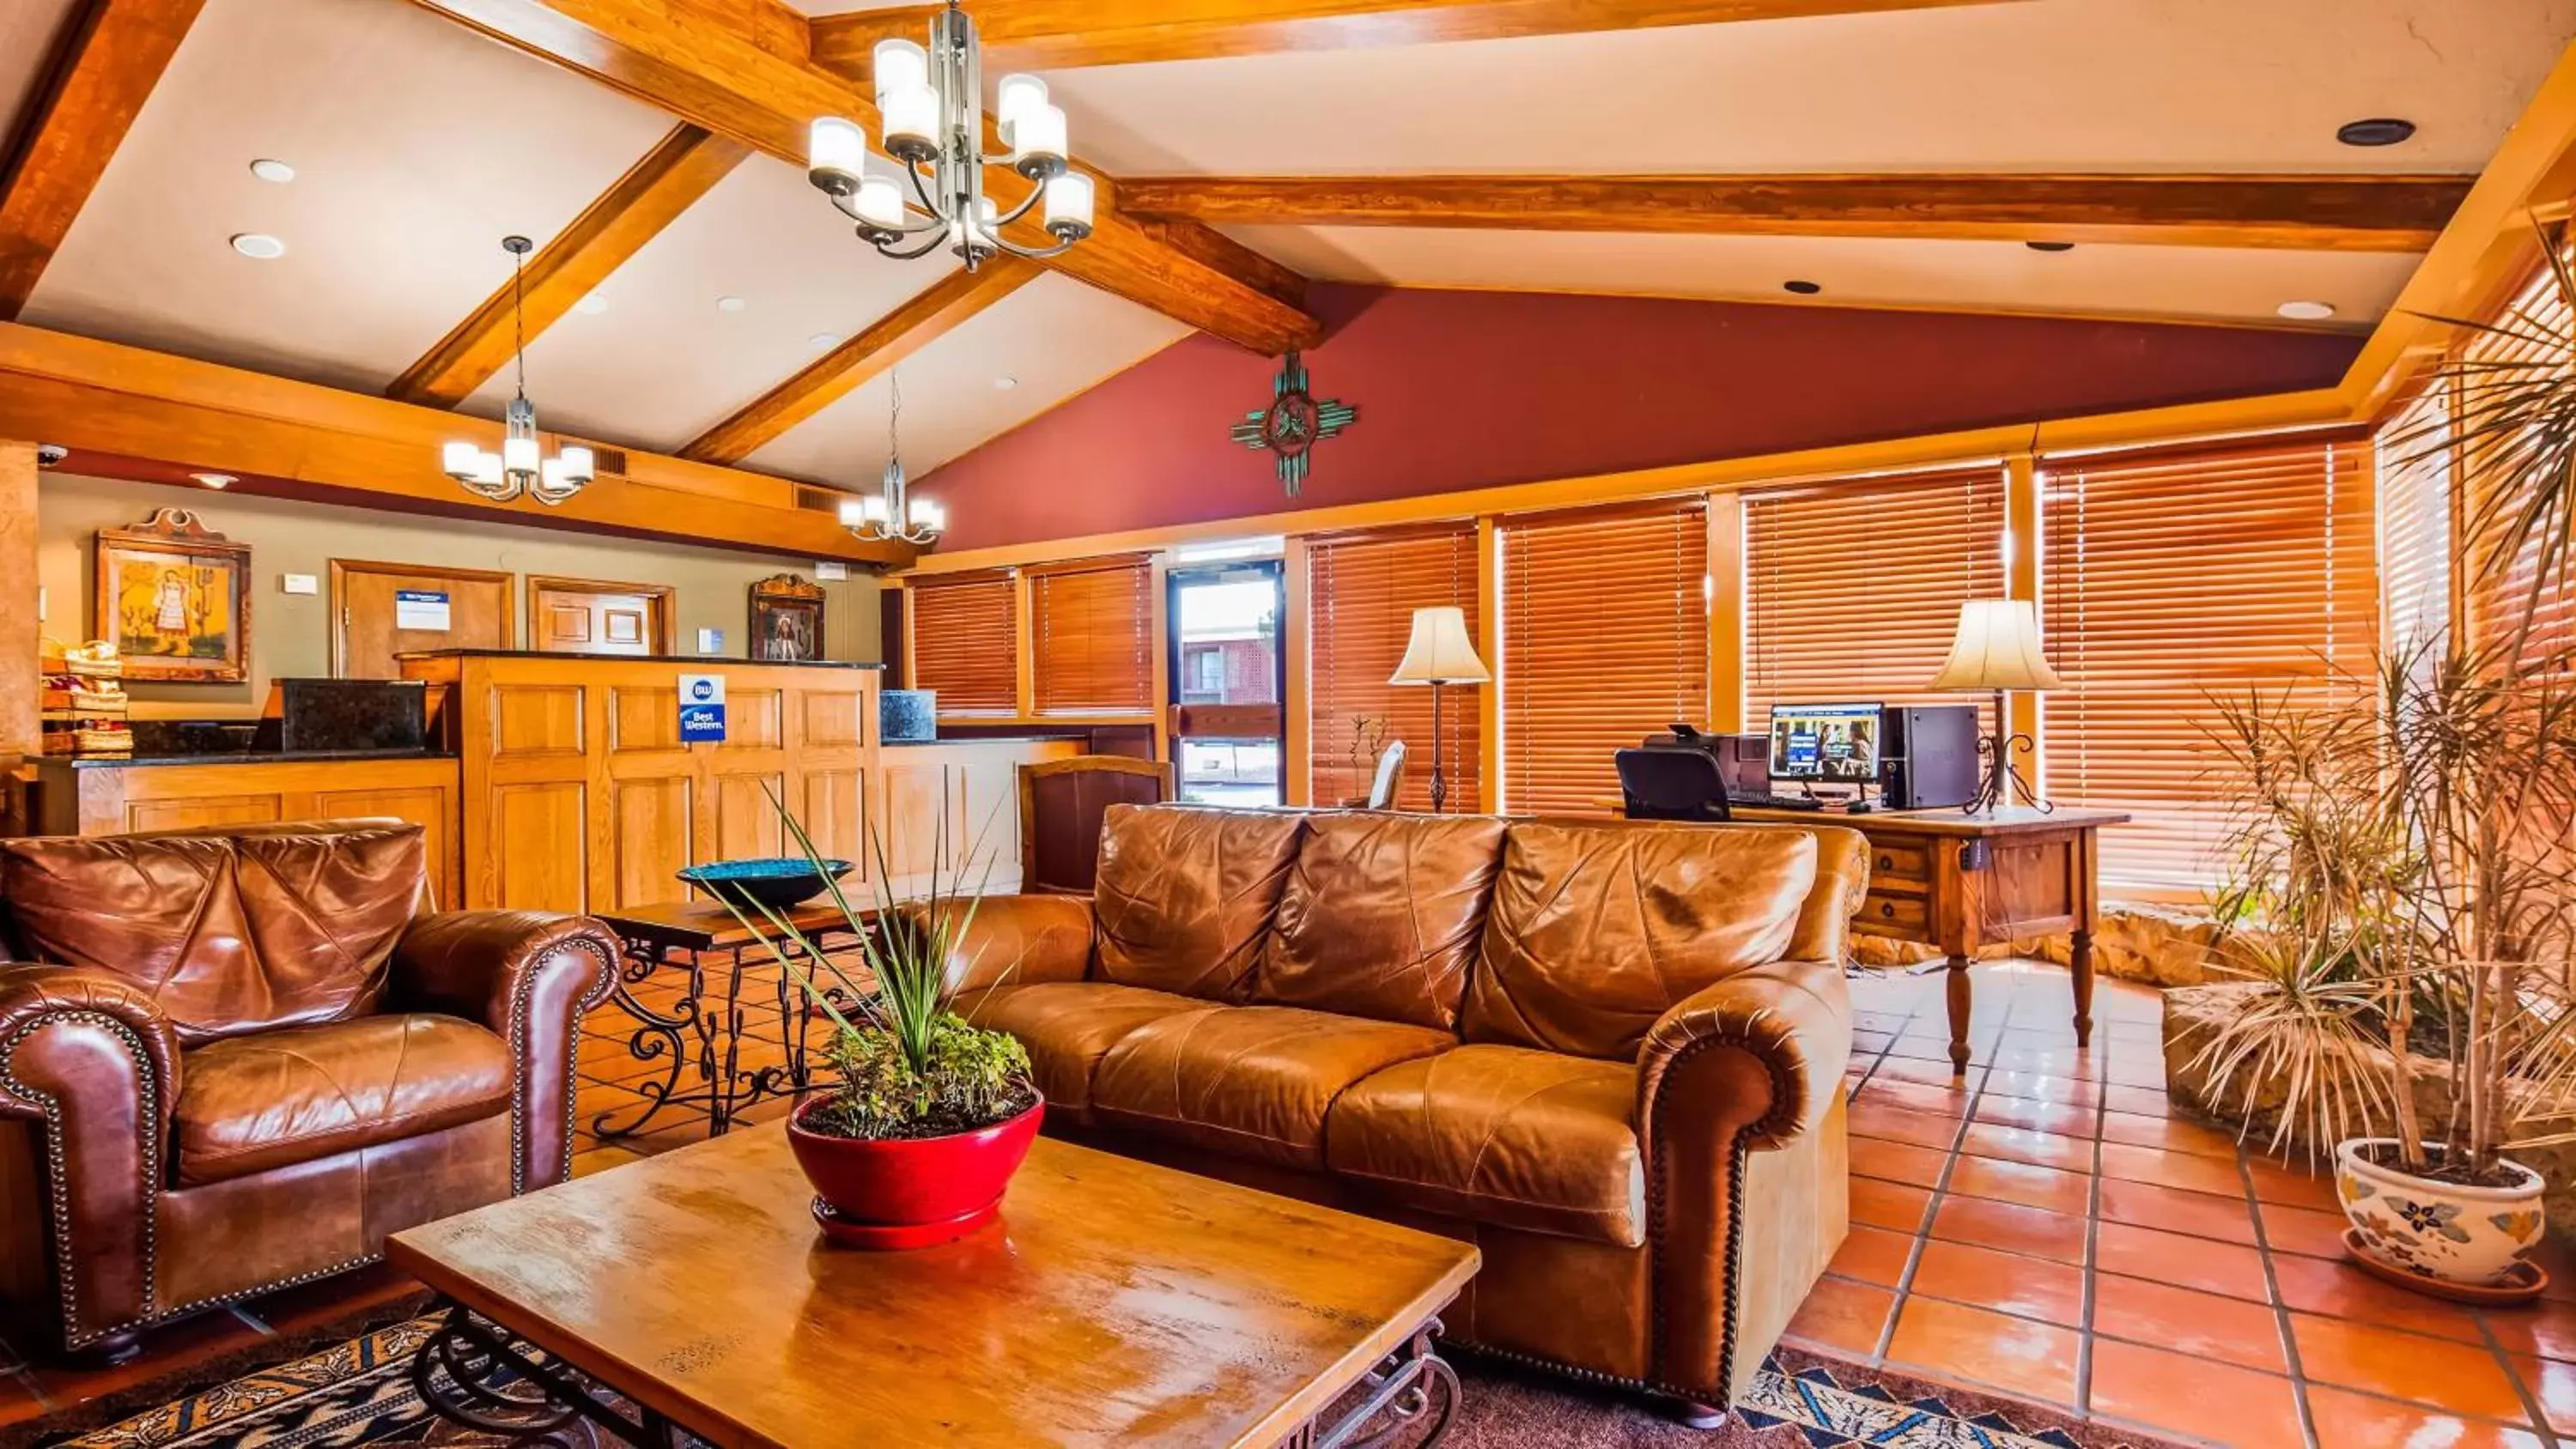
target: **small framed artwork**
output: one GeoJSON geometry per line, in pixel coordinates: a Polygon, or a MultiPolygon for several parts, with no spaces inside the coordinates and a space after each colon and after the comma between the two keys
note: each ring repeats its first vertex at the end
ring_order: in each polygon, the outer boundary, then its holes
{"type": "Polygon", "coordinates": [[[139,526],[97,532],[94,563],[95,629],[118,648],[126,680],[226,683],[246,680],[250,630],[250,548],[206,528],[190,510],[164,507],[139,526]]]}
{"type": "Polygon", "coordinates": [[[749,657],[758,660],[793,662],[820,660],[824,653],[824,591],[819,585],[792,574],[779,574],[758,581],[750,587],[749,657]]]}

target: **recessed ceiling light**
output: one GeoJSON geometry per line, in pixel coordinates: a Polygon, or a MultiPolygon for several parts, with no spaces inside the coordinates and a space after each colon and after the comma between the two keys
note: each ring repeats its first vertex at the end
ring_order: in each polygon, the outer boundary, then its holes
{"type": "Polygon", "coordinates": [[[237,480],[237,475],[215,472],[194,472],[188,475],[195,481],[209,488],[221,490],[237,480]]]}
{"type": "Polygon", "coordinates": [[[2027,248],[2036,252],[2051,253],[2064,253],[2074,249],[2075,243],[2065,241],[2031,240],[2024,243],[2027,248]]]}
{"type": "Polygon", "coordinates": [[[264,260],[275,259],[285,254],[286,246],[280,239],[266,234],[244,233],[230,237],[230,244],[236,252],[248,258],[264,260]]]}
{"type": "Polygon", "coordinates": [[[585,295],[574,304],[574,310],[585,315],[599,315],[608,310],[608,300],[597,292],[585,295]]]}
{"type": "Polygon", "coordinates": [[[839,344],[842,339],[839,334],[830,332],[818,332],[810,336],[807,340],[809,346],[818,351],[829,349],[839,344]]]}
{"type": "Polygon", "coordinates": [[[993,385],[996,390],[1007,391],[1014,389],[1018,386],[1018,380],[1015,376],[1007,375],[1001,375],[994,379],[993,385]]]}
{"type": "Polygon", "coordinates": [[[263,181],[280,184],[292,182],[297,177],[294,167],[282,161],[263,158],[250,163],[249,170],[254,177],[263,181]]]}
{"type": "Polygon", "coordinates": [[[2346,123],[2337,129],[2336,138],[2344,145],[2359,147],[2382,147],[2400,144],[2413,136],[2417,128],[2413,122],[2400,118],[2381,117],[2360,119],[2346,123]]]}
{"type": "Polygon", "coordinates": [[[2276,308],[2277,314],[2286,319],[2305,321],[2318,321],[2328,319],[2335,315],[2335,307],[2322,301],[2294,300],[2282,303],[2276,308]]]}
{"type": "Polygon", "coordinates": [[[723,296],[718,298],[716,304],[719,310],[729,313],[739,313],[746,309],[747,304],[743,298],[736,296],[723,296]]]}
{"type": "Polygon", "coordinates": [[[1784,290],[1797,295],[1814,295],[1823,291],[1821,284],[1807,280],[1791,280],[1783,283],[1784,290]]]}

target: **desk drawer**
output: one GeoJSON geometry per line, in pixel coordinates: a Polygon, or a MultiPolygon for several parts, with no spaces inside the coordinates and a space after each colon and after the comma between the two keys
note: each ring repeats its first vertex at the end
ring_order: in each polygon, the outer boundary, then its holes
{"type": "Polygon", "coordinates": [[[1917,896],[1891,895],[1871,891],[1853,922],[1854,928],[1872,934],[1918,937],[1927,930],[1929,917],[1927,898],[1917,896]]]}
{"type": "Polygon", "coordinates": [[[1929,848],[1921,844],[1872,841],[1868,853],[1873,882],[1883,879],[1925,882],[1931,877],[1931,860],[1929,848]]]}

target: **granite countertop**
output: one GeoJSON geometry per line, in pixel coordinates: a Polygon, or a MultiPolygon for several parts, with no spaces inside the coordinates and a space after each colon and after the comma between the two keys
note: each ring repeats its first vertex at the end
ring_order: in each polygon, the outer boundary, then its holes
{"type": "Polygon", "coordinates": [[[697,665],[712,671],[728,667],[768,667],[884,670],[883,662],[833,661],[781,661],[698,655],[660,655],[460,648],[405,652],[396,658],[520,658],[697,665]]]}
{"type": "Polygon", "coordinates": [[[128,758],[40,756],[38,763],[79,769],[203,765],[241,765],[454,758],[445,751],[396,749],[390,750],[259,751],[220,753],[141,755],[128,758]]]}

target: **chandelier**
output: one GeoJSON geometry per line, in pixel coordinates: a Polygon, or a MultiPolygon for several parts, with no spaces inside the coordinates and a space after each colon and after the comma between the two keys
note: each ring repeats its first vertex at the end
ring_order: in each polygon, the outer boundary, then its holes
{"type": "Polygon", "coordinates": [[[523,304],[524,300],[524,261],[534,245],[526,236],[511,235],[503,239],[502,247],[514,257],[513,296],[514,356],[516,391],[505,412],[505,436],[499,453],[484,450],[471,441],[450,441],[442,449],[443,470],[469,491],[490,501],[507,503],[526,493],[547,506],[559,505],[577,494],[595,475],[595,456],[588,446],[564,446],[554,458],[542,458],[533,408],[525,393],[523,304]]]}
{"type": "Polygon", "coordinates": [[[923,547],[935,542],[945,528],[945,511],[935,500],[907,500],[907,479],[899,457],[900,372],[889,374],[892,396],[889,415],[889,459],[881,479],[881,493],[842,502],[839,511],[840,520],[859,540],[871,542],[899,542],[923,547]]]}
{"type": "Polygon", "coordinates": [[[829,115],[812,123],[809,146],[809,180],[857,225],[858,235],[889,257],[912,260],[945,246],[972,268],[1000,251],[1031,258],[1054,257],[1091,234],[1095,189],[1091,177],[1069,169],[1067,120],[1037,76],[1015,73],[1002,77],[996,92],[995,124],[1007,156],[984,152],[979,45],[971,19],[952,1],[931,20],[929,48],[899,38],[880,41],[873,50],[873,74],[885,148],[910,184],[910,202],[896,178],[867,174],[868,137],[855,122],[829,115]],[[1004,161],[1032,184],[1026,196],[1005,213],[983,194],[984,167],[1004,161]],[[1004,238],[1002,230],[1035,210],[1055,246],[1030,249],[1004,238]],[[925,214],[920,220],[907,219],[908,204],[925,214]]]}

